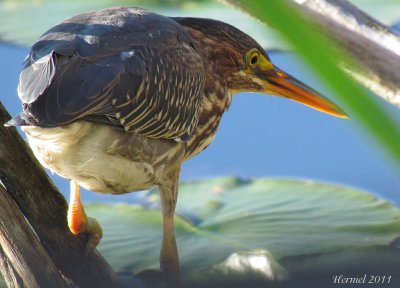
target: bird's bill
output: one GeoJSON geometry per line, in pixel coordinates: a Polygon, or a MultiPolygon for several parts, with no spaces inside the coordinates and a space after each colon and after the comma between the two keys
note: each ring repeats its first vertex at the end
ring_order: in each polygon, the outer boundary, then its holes
{"type": "Polygon", "coordinates": [[[278,68],[274,67],[274,69],[269,71],[266,76],[264,75],[265,86],[266,90],[265,93],[288,98],[308,106],[317,110],[337,117],[348,118],[348,116],[342,109],[310,87],[295,78],[284,72],[278,68]]]}

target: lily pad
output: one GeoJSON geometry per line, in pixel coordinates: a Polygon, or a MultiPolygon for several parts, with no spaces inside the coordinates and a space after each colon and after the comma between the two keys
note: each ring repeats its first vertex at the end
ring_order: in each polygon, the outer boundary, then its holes
{"type": "MultiPolygon", "coordinates": [[[[285,263],[289,267],[300,267],[295,265],[290,266],[287,259],[301,259],[315,255],[335,255],[340,252],[374,249],[378,247],[388,247],[400,234],[400,210],[388,202],[361,191],[329,184],[322,184],[309,181],[274,179],[242,180],[235,178],[220,178],[211,180],[182,183],[180,187],[176,219],[176,232],[183,278],[188,280],[199,279],[199,275],[210,269],[215,269],[236,253],[243,251],[266,251],[280,264],[285,263]]],[[[148,202],[142,205],[110,204],[93,204],[87,206],[88,215],[97,218],[103,227],[104,237],[98,248],[118,273],[133,274],[148,268],[157,269],[162,227],[161,213],[158,209],[158,191],[150,191],[147,195],[148,202]]],[[[400,259],[397,248],[389,248],[395,251],[396,262],[400,264],[400,259]]]]}

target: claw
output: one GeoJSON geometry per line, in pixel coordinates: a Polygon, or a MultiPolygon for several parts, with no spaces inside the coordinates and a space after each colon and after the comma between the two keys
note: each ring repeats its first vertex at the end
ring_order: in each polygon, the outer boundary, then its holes
{"type": "Polygon", "coordinates": [[[87,225],[85,231],[82,233],[87,233],[88,235],[88,240],[85,248],[86,254],[88,254],[93,251],[94,251],[97,246],[100,242],[101,239],[103,235],[103,232],[101,227],[98,221],[94,218],[89,217],[87,218],[88,220],[87,225]]]}

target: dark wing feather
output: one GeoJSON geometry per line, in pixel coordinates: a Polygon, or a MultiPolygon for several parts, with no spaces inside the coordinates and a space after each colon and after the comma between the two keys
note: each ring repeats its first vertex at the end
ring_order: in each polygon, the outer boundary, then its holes
{"type": "MultiPolygon", "coordinates": [[[[132,58],[121,60],[119,55],[98,60],[89,60],[73,55],[66,63],[57,65],[57,69],[44,92],[35,101],[28,105],[29,111],[39,126],[51,127],[65,124],[84,117],[89,114],[104,114],[110,111],[112,107],[108,103],[112,93],[127,93],[129,88],[134,88],[135,82],[129,83],[130,77],[127,67],[132,68],[137,67],[139,62],[132,58]]],[[[139,70],[139,77],[142,77],[139,70]]]]}
{"type": "Polygon", "coordinates": [[[23,102],[28,104],[34,102],[45,90],[49,85],[56,71],[56,66],[60,63],[57,63],[60,57],[66,58],[71,57],[74,51],[73,43],[61,40],[59,41],[53,41],[51,46],[49,45],[50,50],[45,47],[34,47],[37,46],[41,46],[49,41],[38,41],[39,45],[34,45],[28,56],[25,58],[23,70],[20,75],[18,90],[19,97],[23,102]]]}
{"type": "Polygon", "coordinates": [[[179,138],[185,139],[191,134],[197,123],[197,114],[204,83],[204,69],[202,60],[194,49],[188,34],[180,25],[168,18],[136,8],[114,8],[100,11],[96,13],[84,14],[70,19],[48,31],[32,48],[20,77],[19,95],[23,102],[25,111],[10,124],[34,125],[48,127],[63,125],[79,119],[88,119],[121,127],[128,131],[151,137],[172,139],[179,138]]]}

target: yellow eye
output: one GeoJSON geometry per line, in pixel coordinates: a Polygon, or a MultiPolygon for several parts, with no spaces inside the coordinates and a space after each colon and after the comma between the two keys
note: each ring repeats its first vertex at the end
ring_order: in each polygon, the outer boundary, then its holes
{"type": "Polygon", "coordinates": [[[250,67],[255,67],[259,62],[261,58],[261,56],[260,52],[256,49],[251,49],[246,53],[246,57],[247,63],[250,67]]]}

